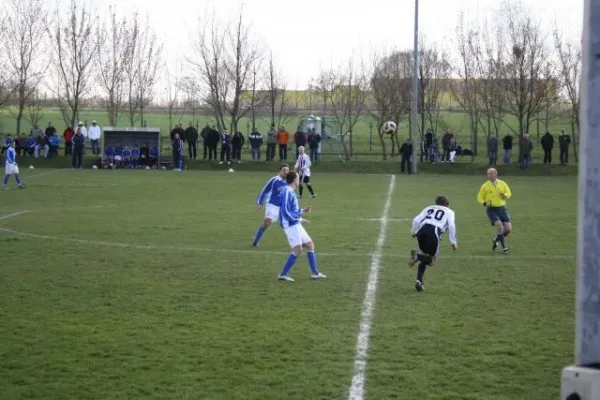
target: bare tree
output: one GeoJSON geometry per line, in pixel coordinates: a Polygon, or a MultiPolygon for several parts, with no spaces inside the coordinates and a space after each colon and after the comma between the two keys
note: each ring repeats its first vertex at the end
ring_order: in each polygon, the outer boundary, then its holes
{"type": "Polygon", "coordinates": [[[277,71],[275,65],[272,52],[269,61],[267,76],[267,101],[269,109],[270,124],[274,126],[281,126],[286,124],[294,113],[288,103],[287,88],[284,80],[280,72],[277,71]]]}
{"type": "Polygon", "coordinates": [[[25,108],[31,95],[36,91],[48,67],[41,59],[40,55],[46,40],[46,26],[48,13],[42,0],[7,0],[6,18],[4,22],[5,34],[3,42],[5,56],[7,61],[8,79],[13,82],[16,96],[16,111],[10,111],[17,121],[16,130],[17,134],[21,133],[21,126],[25,108]]]}
{"type": "Polygon", "coordinates": [[[176,112],[175,112],[180,100],[179,96],[182,82],[181,73],[180,69],[176,66],[176,71],[172,72],[166,62],[163,68],[165,72],[165,86],[164,93],[165,109],[168,115],[170,129],[174,126],[173,122],[176,112]]]}
{"type": "Polygon", "coordinates": [[[140,56],[136,62],[139,63],[139,73],[137,76],[137,95],[136,97],[139,102],[140,117],[142,126],[145,126],[144,111],[152,102],[154,98],[154,90],[161,64],[161,60],[163,48],[154,32],[150,28],[149,22],[139,38],[139,44],[140,56]]]}
{"type": "Polygon", "coordinates": [[[185,100],[183,105],[186,110],[191,110],[193,122],[196,122],[196,115],[200,106],[200,102],[201,96],[200,92],[201,88],[197,81],[191,77],[188,76],[183,78],[179,81],[179,89],[186,95],[185,100]]]}
{"type": "Polygon", "coordinates": [[[576,137],[580,130],[580,122],[579,118],[580,106],[580,93],[579,84],[581,80],[582,58],[582,51],[580,43],[571,43],[566,41],[558,29],[554,29],[554,42],[555,48],[558,58],[558,68],[563,95],[568,99],[569,106],[569,110],[568,114],[570,122],[573,139],[575,159],[577,162],[577,151],[578,147],[576,137]]]}
{"type": "Polygon", "coordinates": [[[122,113],[125,99],[125,87],[124,83],[125,71],[125,66],[130,55],[130,44],[128,40],[128,33],[129,27],[127,19],[118,19],[114,11],[111,8],[110,23],[104,35],[106,39],[98,48],[98,56],[99,64],[98,81],[103,93],[101,102],[108,115],[109,124],[113,126],[117,125],[122,113]]]}
{"type": "Polygon", "coordinates": [[[103,40],[103,31],[97,24],[98,18],[91,10],[84,5],[80,7],[75,0],[71,0],[69,9],[66,13],[62,10],[56,10],[52,25],[48,28],[55,55],[55,60],[57,72],[57,79],[55,87],[55,92],[63,120],[67,126],[75,126],[84,97],[90,92],[96,67],[94,62],[98,54],[98,49],[103,40]]]}
{"type": "Polygon", "coordinates": [[[44,108],[42,103],[39,97],[39,93],[36,91],[28,100],[27,105],[28,119],[32,126],[39,124],[40,120],[44,117],[44,108]]]}

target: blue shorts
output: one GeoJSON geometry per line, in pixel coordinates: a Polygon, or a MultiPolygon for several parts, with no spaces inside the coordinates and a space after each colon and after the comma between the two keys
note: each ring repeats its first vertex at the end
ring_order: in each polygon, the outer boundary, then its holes
{"type": "Polygon", "coordinates": [[[510,219],[507,208],[504,206],[500,207],[487,207],[487,215],[490,221],[491,225],[495,225],[496,221],[499,221],[503,223],[507,223],[511,222],[510,219]]]}

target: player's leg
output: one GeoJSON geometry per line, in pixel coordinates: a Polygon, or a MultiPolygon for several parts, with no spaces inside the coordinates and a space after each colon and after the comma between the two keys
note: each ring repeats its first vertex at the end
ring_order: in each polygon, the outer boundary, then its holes
{"type": "Polygon", "coordinates": [[[267,204],[265,208],[265,218],[263,224],[258,229],[255,235],[252,245],[255,247],[257,247],[260,240],[269,226],[273,223],[278,221],[279,215],[279,208],[271,204],[267,204]]]}
{"type": "Polygon", "coordinates": [[[298,198],[302,198],[303,194],[304,186],[304,179],[302,175],[300,175],[299,180],[299,184],[298,191],[299,189],[299,194],[298,198]]]}
{"type": "Polygon", "coordinates": [[[307,258],[309,263],[309,267],[311,272],[311,278],[316,280],[317,279],[325,279],[327,275],[325,275],[319,271],[315,252],[314,243],[302,225],[300,228],[303,245],[307,250],[307,258]]]}
{"type": "Polygon", "coordinates": [[[432,225],[430,229],[428,225],[428,229],[417,235],[419,246],[421,252],[416,254],[416,258],[419,263],[415,285],[416,291],[424,291],[424,276],[427,266],[433,265],[437,257],[439,250],[439,239],[435,231],[435,229],[432,225]]]}
{"type": "Polygon", "coordinates": [[[306,185],[308,189],[311,194],[312,199],[313,198],[316,196],[313,189],[311,184],[310,182],[310,178],[309,176],[305,176],[304,175],[303,180],[306,185]]]}
{"type": "Polygon", "coordinates": [[[288,257],[285,264],[280,273],[278,279],[284,281],[291,282],[295,282],[292,278],[288,276],[289,272],[292,268],[296,262],[298,258],[302,252],[302,236],[300,230],[298,229],[302,225],[296,225],[287,228],[286,227],[284,231],[288,239],[288,243],[292,249],[292,251],[288,257]]]}
{"type": "Polygon", "coordinates": [[[14,176],[19,188],[21,189],[25,187],[24,186],[21,181],[19,174],[19,170],[17,165],[13,165],[12,167],[12,171],[11,172],[14,176]]]}

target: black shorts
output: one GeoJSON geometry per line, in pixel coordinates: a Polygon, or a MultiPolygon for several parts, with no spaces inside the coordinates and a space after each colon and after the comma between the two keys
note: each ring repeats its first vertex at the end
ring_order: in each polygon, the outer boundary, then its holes
{"type": "Polygon", "coordinates": [[[304,175],[300,177],[300,183],[309,184],[310,184],[310,176],[304,176],[304,175]]]}
{"type": "Polygon", "coordinates": [[[439,250],[441,238],[440,237],[440,229],[433,225],[429,224],[424,224],[419,230],[416,235],[419,246],[420,251],[428,255],[435,257],[439,256],[439,250]]]}

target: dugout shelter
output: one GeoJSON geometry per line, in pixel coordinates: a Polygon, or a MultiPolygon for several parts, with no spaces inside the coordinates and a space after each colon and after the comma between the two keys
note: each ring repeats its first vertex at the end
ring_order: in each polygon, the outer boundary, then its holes
{"type": "Polygon", "coordinates": [[[130,150],[136,145],[140,147],[145,144],[149,147],[157,146],[159,153],[158,161],[160,164],[162,160],[161,137],[160,128],[117,127],[104,127],[102,130],[102,145],[104,149],[109,144],[113,146],[113,147],[119,144],[123,147],[127,146],[130,150]]]}

